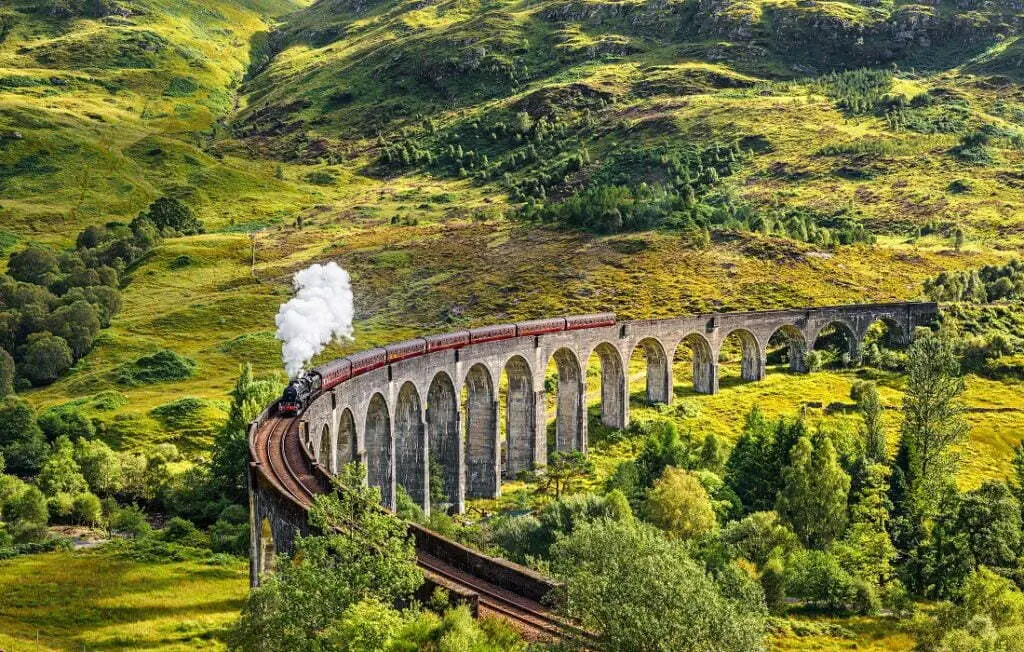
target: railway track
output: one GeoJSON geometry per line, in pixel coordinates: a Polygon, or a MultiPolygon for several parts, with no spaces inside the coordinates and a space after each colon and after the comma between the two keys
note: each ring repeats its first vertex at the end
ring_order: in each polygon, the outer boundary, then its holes
{"type": "MultiPolygon", "coordinates": [[[[557,617],[540,604],[509,591],[455,567],[424,551],[417,550],[417,564],[426,572],[477,596],[479,611],[506,619],[530,638],[556,640],[569,639],[584,640],[588,638],[584,631],[557,617]]],[[[258,465],[264,477],[286,498],[304,510],[308,510],[320,489],[309,467],[308,460],[295,429],[298,418],[271,416],[257,430],[251,444],[251,453],[258,458],[258,465]]]]}

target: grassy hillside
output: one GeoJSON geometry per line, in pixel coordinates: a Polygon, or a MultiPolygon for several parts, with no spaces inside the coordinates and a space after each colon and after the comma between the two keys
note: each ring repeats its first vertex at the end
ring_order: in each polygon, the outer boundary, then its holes
{"type": "Polygon", "coordinates": [[[0,14],[0,215],[6,231],[19,237],[60,242],[87,224],[132,216],[159,195],[173,195],[189,202],[214,224],[269,217],[296,199],[291,190],[273,179],[269,164],[222,155],[208,149],[238,101],[237,92],[249,60],[250,41],[268,29],[274,17],[295,8],[288,0],[262,0],[198,2],[141,0],[85,3],[55,1],[6,3],[0,14]]]}

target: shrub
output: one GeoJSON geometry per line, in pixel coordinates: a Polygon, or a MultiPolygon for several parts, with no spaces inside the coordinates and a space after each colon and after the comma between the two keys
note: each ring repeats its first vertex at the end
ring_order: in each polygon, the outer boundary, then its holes
{"type": "Polygon", "coordinates": [[[51,408],[40,414],[37,420],[39,426],[49,442],[53,442],[64,436],[73,442],[83,438],[88,439],[95,437],[95,427],[89,419],[74,409],[66,408],[51,408]]]}
{"type": "Polygon", "coordinates": [[[811,350],[805,353],[804,362],[808,372],[815,372],[821,369],[824,363],[824,357],[821,351],[811,350]]]}
{"type": "Polygon", "coordinates": [[[787,595],[815,606],[835,610],[843,609],[855,599],[857,589],[853,577],[843,570],[836,558],[828,552],[812,550],[802,550],[793,554],[787,562],[784,577],[787,595]]]}
{"type": "Polygon", "coordinates": [[[68,493],[74,496],[89,489],[87,483],[73,457],[73,447],[69,439],[63,438],[56,443],[53,451],[44,463],[37,479],[37,483],[41,490],[48,495],[55,495],[59,493],[68,493]]]}
{"type": "Polygon", "coordinates": [[[7,470],[14,473],[28,474],[37,472],[44,461],[47,452],[45,438],[37,423],[34,411],[28,403],[16,395],[5,397],[0,404],[0,451],[5,456],[7,470]]]}
{"type": "Polygon", "coordinates": [[[761,571],[759,580],[764,594],[766,604],[771,611],[776,611],[780,609],[784,603],[785,593],[785,579],[784,577],[785,569],[781,559],[775,558],[766,562],[761,571]]]}
{"type": "Polygon", "coordinates": [[[645,508],[652,522],[672,534],[685,540],[699,537],[714,530],[717,524],[714,508],[706,490],[697,477],[688,471],[674,467],[669,467],[648,493],[645,508]]]}
{"type": "Polygon", "coordinates": [[[521,563],[525,563],[528,557],[539,557],[546,553],[548,540],[547,536],[539,519],[532,515],[504,517],[498,520],[491,526],[491,537],[493,542],[503,549],[511,560],[521,563]]]}
{"type": "Polygon", "coordinates": [[[93,526],[99,525],[102,521],[102,508],[100,500],[95,494],[86,492],[75,496],[73,500],[72,517],[75,522],[82,525],[93,526]]]}
{"type": "Polygon", "coordinates": [[[774,511],[752,513],[741,520],[729,522],[721,532],[721,539],[728,546],[731,556],[746,559],[761,567],[774,558],[784,558],[799,547],[797,536],[779,517],[774,511]]]}
{"type": "Polygon", "coordinates": [[[173,517],[167,521],[161,534],[161,538],[166,541],[180,544],[185,546],[201,548],[205,547],[209,547],[209,539],[191,522],[185,519],[178,517],[173,517]]]}
{"type": "Polygon", "coordinates": [[[19,349],[20,364],[19,369],[20,373],[35,385],[45,385],[51,383],[72,366],[74,360],[71,348],[64,339],[49,332],[44,331],[31,334],[25,345],[19,349]]]}
{"type": "Polygon", "coordinates": [[[250,534],[248,521],[239,522],[222,516],[210,527],[209,532],[210,547],[215,552],[225,553],[242,556],[247,555],[249,551],[250,541],[250,534]]]}
{"type": "Polygon", "coordinates": [[[110,520],[110,529],[115,532],[134,539],[143,538],[149,535],[151,528],[146,519],[146,515],[139,506],[133,504],[129,506],[115,510],[111,515],[110,520]]]}
{"type": "Polygon", "coordinates": [[[50,249],[37,246],[30,246],[18,252],[12,253],[9,258],[7,273],[14,279],[40,286],[48,286],[58,278],[60,273],[59,259],[50,249]]]}
{"type": "Polygon", "coordinates": [[[3,517],[10,525],[10,531],[15,543],[28,543],[42,541],[46,535],[46,526],[49,516],[46,499],[42,492],[36,486],[27,485],[16,495],[10,498],[4,506],[3,517]]]}
{"type": "Polygon", "coordinates": [[[70,347],[74,358],[82,358],[90,349],[101,328],[98,310],[84,299],[56,309],[47,320],[47,327],[49,331],[65,340],[70,347]]]}
{"type": "Polygon", "coordinates": [[[196,217],[190,208],[178,199],[167,197],[162,197],[154,201],[149,207],[144,217],[154,224],[158,229],[168,229],[187,235],[202,233],[204,229],[202,222],[196,217]]]}
{"type": "Polygon", "coordinates": [[[69,493],[61,492],[52,496],[47,499],[47,506],[50,517],[54,522],[63,523],[67,523],[71,521],[74,508],[74,502],[75,496],[69,493]]]}
{"type": "Polygon", "coordinates": [[[192,376],[197,365],[195,361],[169,350],[161,350],[152,354],[140,357],[133,362],[120,367],[118,373],[118,382],[130,386],[135,385],[186,380],[192,376]]]}
{"type": "Polygon", "coordinates": [[[74,456],[90,489],[98,495],[109,496],[119,491],[121,487],[122,471],[120,461],[116,453],[104,442],[100,440],[90,440],[83,438],[76,443],[74,456]]]}
{"type": "Polygon", "coordinates": [[[746,587],[737,592],[727,589],[728,595],[707,575],[703,567],[691,560],[682,544],[668,539],[654,528],[634,521],[628,523],[600,520],[582,524],[570,535],[559,540],[552,548],[552,568],[565,582],[566,614],[578,619],[584,628],[598,633],[598,646],[604,649],[629,651],[653,649],[688,650],[750,651],[763,649],[764,611],[763,599],[756,590],[752,596],[746,587]]]}

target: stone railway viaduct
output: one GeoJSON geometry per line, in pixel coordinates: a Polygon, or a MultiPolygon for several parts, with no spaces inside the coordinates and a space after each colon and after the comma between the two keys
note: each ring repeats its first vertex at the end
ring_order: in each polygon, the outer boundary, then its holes
{"type": "MultiPolygon", "coordinates": [[[[586,372],[591,360],[600,360],[600,420],[609,427],[622,428],[629,424],[628,362],[638,351],[646,359],[646,394],[648,401],[668,403],[673,399],[672,361],[677,347],[688,347],[692,353],[694,390],[713,395],[719,389],[719,357],[727,337],[742,344],[742,379],[753,382],[765,378],[768,341],[788,343],[790,369],[805,372],[804,356],[824,332],[838,329],[845,333],[851,359],[858,362],[866,332],[873,323],[883,320],[892,339],[908,344],[916,327],[933,321],[938,307],[930,302],[856,305],[749,312],[703,314],[665,319],[617,322],[613,325],[477,343],[400,360],[350,379],[313,399],[300,418],[298,431],[302,446],[324,473],[336,473],[344,464],[357,459],[367,465],[369,485],[380,487],[384,505],[394,510],[397,484],[403,486],[415,502],[430,510],[430,460],[443,467],[445,504],[433,507],[462,512],[467,498],[498,496],[502,478],[514,478],[518,472],[545,465],[548,456],[545,374],[552,359],[557,367],[556,451],[587,451],[587,395],[586,372]],[[499,425],[499,381],[506,374],[504,448],[499,425]]],[[[273,532],[274,541],[290,540],[293,533],[273,532]]]]}

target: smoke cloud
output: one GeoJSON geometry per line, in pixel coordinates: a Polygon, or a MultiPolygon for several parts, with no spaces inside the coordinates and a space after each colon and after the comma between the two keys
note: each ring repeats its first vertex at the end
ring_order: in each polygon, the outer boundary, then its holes
{"type": "Polygon", "coordinates": [[[332,341],[352,338],[353,298],[349,274],[333,261],[324,265],[316,264],[296,273],[292,279],[296,295],[281,306],[275,320],[277,327],[276,338],[282,341],[282,357],[288,377],[294,378],[301,373],[306,363],[332,341]]]}

